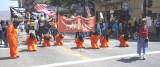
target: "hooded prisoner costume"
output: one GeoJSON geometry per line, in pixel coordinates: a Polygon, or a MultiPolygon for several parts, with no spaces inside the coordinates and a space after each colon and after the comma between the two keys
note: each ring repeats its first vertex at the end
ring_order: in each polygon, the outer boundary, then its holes
{"type": "Polygon", "coordinates": [[[84,41],[84,39],[82,35],[81,35],[77,38],[76,38],[75,42],[77,46],[77,48],[85,48],[84,41]]]}
{"type": "Polygon", "coordinates": [[[60,34],[56,35],[56,41],[57,45],[65,45],[63,43],[64,35],[60,34]]]}
{"type": "Polygon", "coordinates": [[[18,58],[19,57],[17,53],[18,52],[17,48],[19,40],[18,41],[18,37],[17,28],[20,22],[18,21],[14,21],[13,24],[9,25],[8,29],[7,30],[7,37],[9,45],[10,51],[10,58],[18,58]]]}
{"type": "Polygon", "coordinates": [[[46,35],[43,35],[42,39],[44,39],[43,45],[45,48],[48,44],[48,46],[52,46],[50,39],[53,39],[51,35],[47,34],[44,34],[46,35]]]}
{"type": "Polygon", "coordinates": [[[101,43],[101,47],[109,47],[108,43],[106,42],[109,42],[109,37],[110,36],[106,35],[102,37],[100,41],[101,43]]]}
{"type": "Polygon", "coordinates": [[[129,39],[128,35],[129,36],[128,34],[123,34],[125,35],[121,35],[119,38],[121,48],[122,47],[129,47],[129,45],[127,41],[129,39]]]}
{"type": "Polygon", "coordinates": [[[26,43],[28,46],[28,51],[37,51],[37,45],[36,47],[37,40],[32,32],[31,34],[30,32],[30,36],[26,39],[26,43]]]}
{"type": "Polygon", "coordinates": [[[92,48],[95,49],[99,49],[100,48],[98,42],[98,41],[100,37],[98,34],[97,30],[96,32],[94,32],[90,39],[92,48]]]}

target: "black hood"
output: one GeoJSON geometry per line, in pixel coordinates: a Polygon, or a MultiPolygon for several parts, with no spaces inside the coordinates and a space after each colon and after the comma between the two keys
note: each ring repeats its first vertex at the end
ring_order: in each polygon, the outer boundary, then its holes
{"type": "Polygon", "coordinates": [[[83,41],[83,36],[81,35],[78,37],[81,42],[83,41]]]}
{"type": "Polygon", "coordinates": [[[96,31],[95,30],[94,35],[99,35],[98,31],[96,31]]]}
{"type": "Polygon", "coordinates": [[[129,34],[124,34],[124,40],[126,40],[126,42],[129,38],[129,36],[128,38],[129,34]]]}
{"type": "Polygon", "coordinates": [[[35,39],[35,37],[33,33],[30,33],[30,37],[31,39],[35,39]]]}
{"type": "Polygon", "coordinates": [[[59,34],[59,37],[62,38],[62,34],[59,34]]]}
{"type": "Polygon", "coordinates": [[[17,29],[17,28],[20,23],[21,22],[16,20],[14,21],[13,22],[14,28],[17,29]]]}
{"type": "Polygon", "coordinates": [[[109,35],[106,35],[106,39],[108,42],[109,35]]]}

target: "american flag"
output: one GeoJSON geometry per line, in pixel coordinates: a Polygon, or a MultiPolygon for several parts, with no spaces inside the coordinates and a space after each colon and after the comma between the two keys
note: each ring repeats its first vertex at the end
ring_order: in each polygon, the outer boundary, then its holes
{"type": "Polygon", "coordinates": [[[56,14],[56,7],[52,6],[49,6],[45,4],[38,4],[33,8],[39,12],[42,12],[50,16],[55,16],[56,14]]]}

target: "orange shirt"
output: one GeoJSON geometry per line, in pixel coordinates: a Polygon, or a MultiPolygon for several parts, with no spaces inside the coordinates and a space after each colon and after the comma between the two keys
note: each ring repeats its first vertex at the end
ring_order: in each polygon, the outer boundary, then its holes
{"type": "Polygon", "coordinates": [[[56,27],[57,29],[57,23],[55,22],[53,22],[52,27],[56,27]]]}

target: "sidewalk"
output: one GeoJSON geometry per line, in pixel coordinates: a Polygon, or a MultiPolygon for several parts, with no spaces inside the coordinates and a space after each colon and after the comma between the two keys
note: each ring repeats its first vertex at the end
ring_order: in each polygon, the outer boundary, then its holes
{"type": "Polygon", "coordinates": [[[149,34],[149,40],[152,41],[160,42],[160,36],[158,36],[155,34],[149,34]]]}

